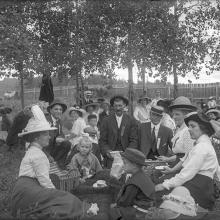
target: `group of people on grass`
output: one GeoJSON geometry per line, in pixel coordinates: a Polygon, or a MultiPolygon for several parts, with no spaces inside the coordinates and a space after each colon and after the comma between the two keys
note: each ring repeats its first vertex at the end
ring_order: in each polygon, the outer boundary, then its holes
{"type": "MultiPolygon", "coordinates": [[[[151,208],[155,206],[158,213],[165,219],[194,218],[208,212],[213,209],[217,195],[213,178],[220,178],[220,172],[217,155],[210,139],[215,135],[219,139],[219,122],[210,117],[209,112],[199,111],[190,101],[187,97],[178,97],[172,102],[159,98],[150,103],[150,97],[142,96],[138,101],[141,107],[135,109],[133,117],[126,111],[129,103],[127,98],[119,94],[110,99],[109,104],[105,99],[101,99],[96,102],[91,102],[82,107],[76,105],[69,108],[60,100],[56,99],[46,107],[42,103],[25,108],[13,122],[20,128],[17,138],[22,138],[27,147],[25,155],[20,165],[19,176],[12,195],[12,212],[15,217],[26,210],[26,213],[52,217],[89,218],[98,218],[98,208],[96,204],[89,204],[80,200],[70,193],[56,189],[49,176],[50,162],[55,161],[61,170],[78,171],[80,175],[80,184],[86,183],[86,179],[99,173],[112,168],[114,158],[112,152],[120,152],[123,163],[124,179],[114,204],[109,209],[107,215],[108,219],[144,219],[151,208]],[[144,172],[143,167],[147,165],[146,161],[161,161],[168,164],[160,170],[155,171],[157,179],[153,179],[144,172]],[[63,120],[63,112],[67,112],[67,119],[63,120]]],[[[11,140],[18,130],[13,133],[9,133],[7,139],[11,140]]]]}

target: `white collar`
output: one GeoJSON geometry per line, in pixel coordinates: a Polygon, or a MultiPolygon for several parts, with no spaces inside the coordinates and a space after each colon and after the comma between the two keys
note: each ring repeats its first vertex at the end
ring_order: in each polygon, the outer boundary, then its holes
{"type": "Polygon", "coordinates": [[[204,134],[200,136],[195,142],[197,144],[203,142],[205,142],[210,141],[210,137],[209,139],[208,135],[204,134]]]}
{"type": "Polygon", "coordinates": [[[51,115],[52,120],[55,124],[57,121],[58,120],[54,118],[52,114],[51,115]]]}
{"type": "Polygon", "coordinates": [[[159,129],[161,122],[159,124],[155,125],[151,122],[151,130],[154,126],[156,128],[154,129],[159,129]]]}
{"type": "Polygon", "coordinates": [[[123,117],[123,113],[121,116],[117,116],[115,113],[116,118],[122,118],[123,117]]]}
{"type": "Polygon", "coordinates": [[[32,142],[30,145],[30,147],[34,147],[39,149],[42,150],[42,146],[38,143],[36,142],[32,142]]]}

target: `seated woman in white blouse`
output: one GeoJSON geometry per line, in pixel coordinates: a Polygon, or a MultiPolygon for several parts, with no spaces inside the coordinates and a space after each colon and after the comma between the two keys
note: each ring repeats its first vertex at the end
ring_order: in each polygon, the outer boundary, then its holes
{"type": "Polygon", "coordinates": [[[215,151],[211,143],[209,136],[214,135],[214,130],[206,115],[202,113],[193,112],[188,114],[185,120],[186,125],[188,126],[191,137],[196,141],[193,147],[181,160],[175,167],[171,168],[167,167],[163,172],[168,173],[174,172],[180,169],[180,172],[170,179],[165,180],[162,184],[159,184],[155,186],[156,191],[169,190],[176,187],[181,186],[185,186],[189,190],[191,195],[194,199],[197,204],[203,208],[209,210],[213,208],[215,200],[214,195],[214,189],[213,178],[216,173],[219,179],[220,175],[220,171],[218,162],[215,151]]]}
{"type": "Polygon", "coordinates": [[[170,111],[172,111],[173,118],[175,122],[176,128],[177,128],[172,139],[172,151],[174,155],[170,157],[161,156],[157,159],[167,162],[171,162],[175,164],[179,162],[179,159],[183,157],[186,153],[192,149],[194,140],[193,141],[191,137],[187,127],[184,121],[185,116],[189,113],[195,111],[196,111],[196,107],[192,105],[190,101],[187,97],[181,96],[174,100],[173,104],[169,106],[170,111]]]}
{"type": "Polygon", "coordinates": [[[133,115],[135,119],[141,123],[142,123],[146,122],[150,120],[150,114],[151,104],[150,106],[151,99],[149,97],[145,96],[141,96],[138,100],[138,104],[135,108],[133,115]]]}
{"type": "Polygon", "coordinates": [[[73,219],[76,217],[80,217],[89,210],[89,205],[81,202],[78,198],[68,192],[57,190],[51,181],[49,174],[50,167],[48,158],[42,149],[49,144],[49,131],[57,129],[55,127],[51,127],[40,108],[35,104],[32,108],[33,117],[29,121],[23,132],[18,135],[24,138],[30,144],[20,166],[18,181],[16,183],[12,195],[12,216],[19,217],[19,213],[24,215],[27,219],[31,215],[37,218],[44,217],[51,217],[58,218],[61,216],[69,217],[73,219]]]}
{"type": "Polygon", "coordinates": [[[86,123],[84,118],[83,117],[84,113],[85,115],[85,111],[79,107],[77,106],[75,107],[70,107],[69,110],[69,115],[72,120],[73,120],[73,124],[71,129],[69,138],[68,138],[72,144],[72,148],[78,144],[81,137],[84,132],[84,130],[86,127],[86,123]]]}

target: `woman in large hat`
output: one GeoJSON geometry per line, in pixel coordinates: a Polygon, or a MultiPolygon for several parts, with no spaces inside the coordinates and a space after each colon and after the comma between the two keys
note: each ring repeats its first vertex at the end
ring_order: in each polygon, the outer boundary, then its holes
{"type": "Polygon", "coordinates": [[[149,103],[151,102],[151,99],[149,97],[145,96],[141,96],[138,100],[138,104],[135,108],[134,113],[134,118],[138,121],[142,123],[149,121],[150,113],[150,111],[151,107],[149,103]]]}
{"type": "Polygon", "coordinates": [[[86,112],[78,106],[74,107],[70,107],[69,110],[69,115],[73,120],[73,125],[71,129],[71,138],[70,140],[72,144],[72,148],[73,147],[78,144],[79,141],[81,136],[84,132],[84,130],[86,127],[86,123],[83,117],[84,116],[86,112]]]}
{"type": "Polygon", "coordinates": [[[29,121],[26,127],[18,136],[25,138],[26,141],[30,142],[28,149],[21,163],[19,173],[19,177],[15,185],[12,195],[12,205],[11,203],[13,217],[24,217],[29,218],[33,217],[38,218],[44,217],[53,218],[65,217],[74,219],[83,215],[89,208],[88,204],[84,204],[75,196],[67,192],[57,190],[51,181],[49,174],[50,164],[49,166],[49,161],[46,155],[43,151],[43,148],[49,144],[49,131],[57,129],[49,124],[39,106],[35,105],[30,108],[34,116],[29,121]]]}
{"type": "Polygon", "coordinates": [[[206,114],[207,114],[209,118],[213,120],[220,121],[220,110],[218,110],[214,108],[207,110],[206,114]]]}
{"type": "Polygon", "coordinates": [[[177,128],[174,134],[174,136],[172,140],[172,151],[175,155],[171,157],[159,157],[159,160],[160,159],[167,162],[174,162],[174,161],[178,162],[178,159],[184,156],[184,154],[188,152],[192,147],[194,142],[191,138],[187,127],[184,121],[185,116],[189,113],[193,111],[196,111],[197,108],[193,105],[192,105],[190,101],[187,97],[181,96],[174,100],[173,104],[170,105],[169,108],[171,110],[176,127],[177,128]]]}
{"type": "Polygon", "coordinates": [[[200,112],[192,112],[187,115],[185,119],[185,123],[188,127],[191,137],[195,142],[193,147],[175,167],[169,168],[169,172],[174,172],[180,170],[180,172],[170,179],[165,180],[162,184],[155,185],[156,191],[169,190],[179,186],[183,186],[187,188],[194,199],[196,203],[204,209],[210,210],[213,208],[215,200],[214,195],[214,184],[213,179],[216,174],[219,179],[220,177],[220,170],[217,157],[214,149],[211,143],[210,136],[214,134],[214,130],[208,118],[204,113],[200,112]]]}

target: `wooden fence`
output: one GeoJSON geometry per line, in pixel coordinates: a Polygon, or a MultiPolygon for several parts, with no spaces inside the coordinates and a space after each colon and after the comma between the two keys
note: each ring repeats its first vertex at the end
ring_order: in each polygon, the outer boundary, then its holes
{"type": "MultiPolygon", "coordinates": [[[[184,96],[188,97],[192,100],[196,101],[202,98],[205,102],[211,96],[215,96],[218,101],[220,94],[220,83],[211,83],[209,84],[179,84],[178,87],[178,92],[179,96],[184,96]]],[[[62,97],[66,102],[71,104],[75,103],[76,86],[61,86],[59,87],[54,87],[54,93],[55,97],[62,97]]],[[[173,87],[172,85],[162,86],[156,86],[152,84],[150,85],[146,85],[146,87],[147,95],[152,98],[155,96],[155,91],[160,89],[162,98],[173,98],[173,87]]],[[[127,96],[128,92],[128,86],[114,86],[112,89],[108,90],[108,96],[110,97],[115,94],[122,94],[126,96],[127,96]]],[[[33,102],[37,100],[38,100],[40,90],[39,88],[35,89],[29,89],[24,91],[25,95],[25,100],[33,100],[33,102]]],[[[136,99],[142,94],[143,90],[142,91],[142,86],[134,85],[134,99],[136,99]]],[[[89,88],[90,89],[94,90],[98,86],[96,85],[90,85],[89,88]]]]}

